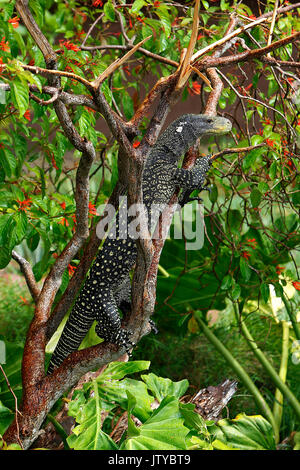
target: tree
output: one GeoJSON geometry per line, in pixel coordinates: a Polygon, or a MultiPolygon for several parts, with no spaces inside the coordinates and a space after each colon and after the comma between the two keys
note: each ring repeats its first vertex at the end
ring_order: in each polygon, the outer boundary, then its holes
{"type": "MultiPolygon", "coordinates": [[[[207,236],[214,248],[202,253],[211,258],[216,287],[213,297],[219,301],[219,292],[231,299],[241,320],[245,301],[252,295],[268,303],[270,282],[285,300],[297,339],[300,330],[279,280],[278,265],[288,259],[293,261],[293,250],[297,243],[295,216],[299,195],[296,189],[297,121],[299,63],[295,44],[299,39],[299,21],[295,13],[300,4],[280,6],[271,2],[256,19],[247,5],[221,1],[219,6],[205,2],[191,3],[135,1],[131,4],[120,2],[31,2],[19,0],[12,2],[1,2],[2,18],[0,25],[3,37],[0,44],[2,129],[0,142],[1,180],[1,269],[14,259],[19,263],[35,303],[35,314],[28,331],[23,357],[22,376],[23,388],[22,407],[4,437],[7,442],[19,441],[26,448],[33,442],[46,416],[56,401],[88,371],[102,366],[118,358],[120,353],[114,345],[102,343],[75,352],[51,375],[45,376],[45,346],[71,306],[84,280],[101,242],[97,237],[95,207],[105,200],[117,207],[119,197],[126,189],[131,203],[141,203],[141,177],[143,165],[173,106],[188,93],[198,97],[202,113],[212,115],[220,113],[231,118],[234,128],[229,145],[211,158],[224,160],[215,169],[207,236]],[[43,255],[33,268],[14,248],[25,240],[31,251],[42,243],[43,255]],[[140,84],[150,76],[159,77],[151,89],[146,81],[144,99],[140,84]],[[219,268],[220,252],[216,246],[224,248],[225,270],[219,268]],[[243,213],[231,204],[235,194],[240,197],[243,213]],[[104,120],[110,131],[105,133],[97,131],[97,123],[104,120]],[[217,200],[217,187],[225,192],[224,208],[217,200]],[[90,183],[97,175],[97,185],[91,200],[90,183]],[[266,226],[262,215],[266,211],[271,214],[272,221],[266,226]],[[254,253],[257,242],[264,257],[261,261],[254,253]],[[274,220],[274,211],[279,206],[282,215],[274,220]],[[72,156],[67,166],[64,160],[68,154],[72,156]],[[243,223],[249,228],[242,232],[243,223]],[[110,178],[111,190],[106,186],[110,178]]],[[[138,239],[138,255],[132,286],[132,311],[125,325],[135,332],[135,342],[148,332],[148,321],[155,307],[158,264],[165,241],[162,237],[154,240],[138,239]]],[[[198,156],[197,149],[190,149],[182,166],[191,169],[198,156]]],[[[169,224],[173,214],[172,202],[177,200],[178,192],[169,203],[169,224]]],[[[286,276],[299,289],[293,272],[286,276]]]]}

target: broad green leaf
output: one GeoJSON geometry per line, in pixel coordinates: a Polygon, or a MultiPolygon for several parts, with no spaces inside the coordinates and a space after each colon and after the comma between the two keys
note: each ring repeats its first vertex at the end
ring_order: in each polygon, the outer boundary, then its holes
{"type": "Polygon", "coordinates": [[[227,445],[242,450],[274,450],[276,449],[272,426],[270,424],[266,419],[261,416],[248,416],[243,413],[238,415],[235,419],[224,419],[217,422],[218,429],[215,435],[216,438],[227,445]]]}
{"type": "Polygon", "coordinates": [[[150,361],[144,361],[140,361],[120,362],[111,362],[108,366],[97,379],[98,383],[101,383],[105,381],[119,380],[130,374],[140,372],[150,367],[150,361]]]}
{"type": "Polygon", "coordinates": [[[109,435],[102,431],[102,423],[105,416],[101,407],[101,401],[98,392],[98,387],[96,381],[93,381],[93,388],[94,396],[89,398],[85,403],[81,405],[80,410],[76,416],[76,421],[78,424],[73,430],[71,435],[66,439],[70,447],[76,450],[113,450],[117,448],[116,444],[114,442],[109,436],[109,435]]]}
{"type": "Polygon", "coordinates": [[[179,398],[185,393],[189,385],[188,380],[182,380],[178,382],[174,382],[167,378],[159,377],[151,372],[150,374],[141,376],[142,379],[146,384],[148,388],[152,392],[155,397],[160,402],[167,396],[173,396],[179,398]]]}
{"type": "Polygon", "coordinates": [[[122,445],[120,449],[129,450],[182,450],[186,449],[186,438],[189,431],[184,425],[179,410],[179,401],[174,397],[168,397],[163,400],[158,408],[154,411],[152,416],[142,425],[139,428],[139,435],[128,438],[122,445]]]}
{"type": "Polygon", "coordinates": [[[201,416],[200,414],[194,411],[195,407],[195,404],[191,403],[180,403],[180,410],[182,415],[184,419],[184,424],[190,429],[194,429],[200,434],[202,434],[208,436],[209,434],[206,426],[205,421],[201,416]]]}

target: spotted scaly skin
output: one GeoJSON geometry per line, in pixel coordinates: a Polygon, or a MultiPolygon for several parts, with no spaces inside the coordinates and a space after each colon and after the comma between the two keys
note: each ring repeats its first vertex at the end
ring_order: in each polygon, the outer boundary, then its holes
{"type": "MultiPolygon", "coordinates": [[[[135,263],[137,254],[135,242],[129,235],[123,240],[120,235],[119,228],[128,221],[116,218],[116,237],[112,239],[108,236],[97,256],[86,281],[74,306],[50,361],[48,373],[52,372],[54,368],[58,367],[69,354],[77,349],[94,321],[96,320],[96,334],[105,340],[129,351],[133,344],[130,340],[130,332],[122,328],[118,308],[124,313],[130,310],[130,294],[131,290],[129,274],[135,263]]],[[[183,188],[181,200],[183,204],[189,200],[189,194],[196,189],[202,191],[204,181],[211,164],[210,157],[200,157],[192,170],[186,170],[178,167],[179,158],[202,136],[208,134],[222,134],[230,131],[231,127],[230,121],[224,118],[188,114],[181,117],[172,123],[160,136],[148,157],[144,168],[142,186],[143,200],[151,221],[151,228],[156,225],[159,213],[153,206],[157,206],[161,208],[168,203],[175,190],[179,188],[183,188]]]]}

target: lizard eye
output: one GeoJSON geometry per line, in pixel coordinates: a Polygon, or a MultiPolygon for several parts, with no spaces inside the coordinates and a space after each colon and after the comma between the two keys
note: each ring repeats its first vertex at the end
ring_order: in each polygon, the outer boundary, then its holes
{"type": "Polygon", "coordinates": [[[212,119],[208,119],[207,121],[208,123],[212,123],[214,121],[212,119]]]}

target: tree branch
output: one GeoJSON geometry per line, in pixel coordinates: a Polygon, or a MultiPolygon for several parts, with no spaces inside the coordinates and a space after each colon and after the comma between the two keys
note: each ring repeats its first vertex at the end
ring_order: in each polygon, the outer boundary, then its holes
{"type": "Polygon", "coordinates": [[[32,297],[35,302],[35,304],[38,300],[40,294],[40,290],[35,280],[35,279],[30,263],[24,258],[20,255],[14,250],[12,252],[12,258],[16,261],[17,261],[24,276],[29,290],[32,297]]]}

